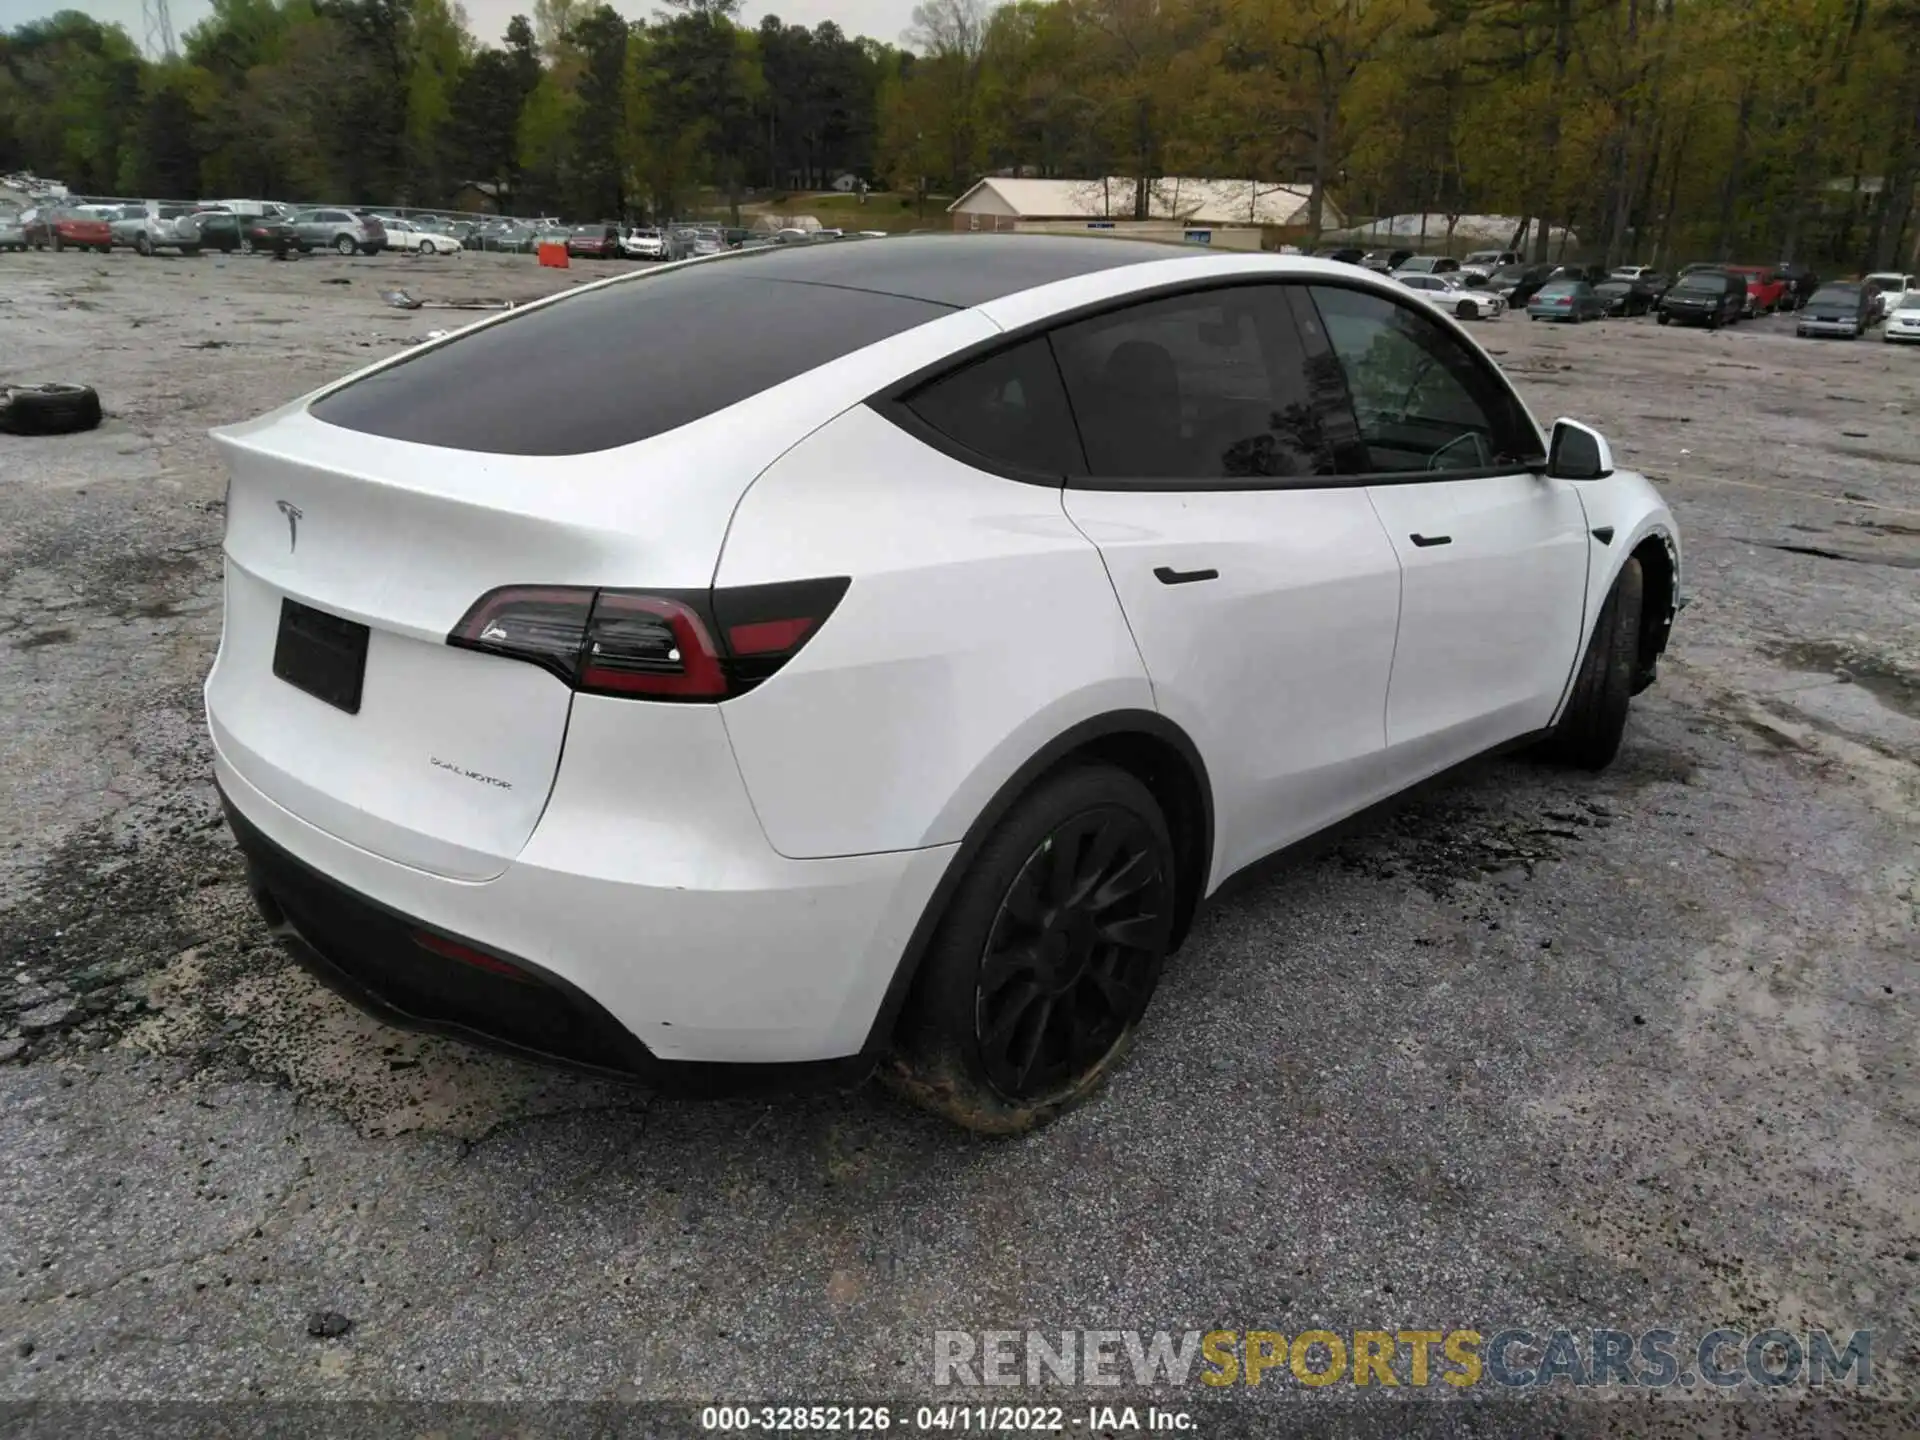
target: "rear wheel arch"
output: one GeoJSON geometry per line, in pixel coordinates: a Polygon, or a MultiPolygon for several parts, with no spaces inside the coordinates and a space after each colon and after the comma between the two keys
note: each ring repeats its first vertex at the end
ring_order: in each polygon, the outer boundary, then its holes
{"type": "Polygon", "coordinates": [[[867,1039],[864,1053],[875,1060],[885,1052],[922,960],[963,877],[990,836],[1021,798],[1059,771],[1090,763],[1110,764],[1124,770],[1147,787],[1166,818],[1177,856],[1176,911],[1171,948],[1176,950],[1185,937],[1210,879],[1214,836],[1214,806],[1210,779],[1200,752],[1186,732],[1162,715],[1146,710],[1120,710],[1086,719],[1068,728],[1039,749],[1003,783],[970,824],[905,945],[867,1039]]]}

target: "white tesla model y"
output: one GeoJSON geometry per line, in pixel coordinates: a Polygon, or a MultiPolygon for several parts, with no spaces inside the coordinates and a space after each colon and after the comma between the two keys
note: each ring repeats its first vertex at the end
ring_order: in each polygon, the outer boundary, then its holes
{"type": "Polygon", "coordinates": [[[205,693],[220,786],[267,922],[323,979],[392,1018],[582,1065],[687,1080],[854,1078],[880,1065],[921,1100],[979,1129],[1020,1129],[1088,1091],[1122,1054],[1198,904],[1234,871],[1473,755],[1533,740],[1571,764],[1602,767],[1617,750],[1630,696],[1651,681],[1675,614],[1681,558],[1673,518],[1646,479],[1615,470],[1603,439],[1569,420],[1543,435],[1499,370],[1459,326],[1389,279],[1310,258],[1220,255],[1110,238],[925,236],[768,249],[622,276],[454,333],[216,436],[230,469],[224,636],[205,693]]]}

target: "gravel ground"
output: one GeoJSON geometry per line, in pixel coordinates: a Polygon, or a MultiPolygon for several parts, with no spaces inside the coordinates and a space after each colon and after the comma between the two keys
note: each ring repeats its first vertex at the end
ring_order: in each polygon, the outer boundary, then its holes
{"type": "MultiPolygon", "coordinates": [[[[1873,1329],[1877,1405],[1561,1406],[1552,1429],[1625,1433],[1915,1428],[1920,1386],[1920,1076],[1916,1076],[1916,775],[1920,726],[1920,356],[1887,345],[1797,342],[1784,318],[1712,334],[1631,321],[1552,329],[1509,317],[1481,330],[1538,414],[1587,417],[1663,488],[1688,539],[1692,599],[1657,687],[1637,700],[1622,757],[1597,779],[1514,760],[1485,763],[1311,857],[1241,880],[1208,911],[1171,969],[1139,1046],[1102,1097],[1040,1134],[1001,1144],[965,1139],[876,1093],[716,1103],[670,1100],[384,1029],[311,984],[262,939],[212,793],[197,690],[218,642],[222,477],[206,434],[467,317],[383,307],[384,284],[440,299],[535,297],[603,270],[540,271],[522,257],[154,260],[52,254],[0,257],[0,377],[86,380],[100,388],[108,419],[90,435],[0,442],[0,1400],[627,1400],[925,1396],[935,1328],[1314,1329],[1873,1329]],[[322,1311],[351,1322],[343,1335],[310,1335],[322,1311]]],[[[1533,1433],[1551,1412],[1356,1403],[1391,1393],[1285,1384],[1207,1410],[1201,1433],[1266,1433],[1334,1416],[1351,1433],[1533,1433]]]]}

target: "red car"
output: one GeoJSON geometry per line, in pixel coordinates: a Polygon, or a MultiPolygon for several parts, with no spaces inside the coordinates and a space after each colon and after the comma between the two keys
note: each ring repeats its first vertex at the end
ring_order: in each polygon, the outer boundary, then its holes
{"type": "Polygon", "coordinates": [[[27,242],[35,248],[51,248],[56,251],[71,247],[93,249],[105,254],[112,249],[111,231],[108,221],[73,211],[56,208],[41,208],[22,223],[27,242]]]}
{"type": "Polygon", "coordinates": [[[609,222],[605,224],[577,226],[569,234],[565,245],[569,255],[577,257],[620,258],[624,253],[620,244],[620,231],[618,226],[609,222]]]}
{"type": "Polygon", "coordinates": [[[1773,270],[1765,267],[1738,265],[1723,266],[1728,272],[1742,276],[1747,282],[1749,301],[1749,315],[1773,314],[1785,303],[1790,289],[1788,281],[1773,270]]]}

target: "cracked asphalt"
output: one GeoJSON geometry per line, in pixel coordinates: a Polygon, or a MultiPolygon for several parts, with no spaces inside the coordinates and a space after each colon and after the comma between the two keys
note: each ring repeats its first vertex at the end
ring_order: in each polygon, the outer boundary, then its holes
{"type": "Polygon", "coordinates": [[[1873,1330],[1875,1383],[1864,1396],[1709,1404],[1392,1405],[1408,1393],[1268,1387],[1207,1411],[1212,1434],[1323,1426],[1349,1433],[1913,1433],[1920,1425],[1920,1140],[1917,764],[1920,760],[1920,356],[1878,343],[1797,342],[1784,318],[1712,334],[1623,321],[1563,330],[1507,318],[1482,330],[1538,415],[1589,418],[1662,487],[1686,534],[1692,604],[1613,769],[1595,778],[1510,759],[1481,764],[1319,850],[1235,882],[1172,963],[1135,1053],[1093,1104],[1014,1142],[968,1140],[877,1092],[719,1102],[673,1100],[383,1028],[304,979],[262,936],[211,786],[197,690],[218,643],[222,477],[206,435],[464,317],[383,307],[377,290],[396,281],[431,299],[528,298],[580,280],[519,257],[157,260],[66,255],[0,256],[0,377],[93,382],[108,416],[90,435],[0,441],[0,1397],[0,1426],[52,1426],[63,1401],[382,1400],[507,1402],[926,1398],[935,1329],[1476,1329],[1873,1330]]]}

